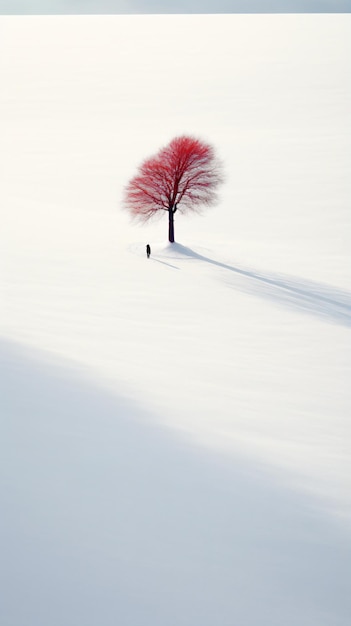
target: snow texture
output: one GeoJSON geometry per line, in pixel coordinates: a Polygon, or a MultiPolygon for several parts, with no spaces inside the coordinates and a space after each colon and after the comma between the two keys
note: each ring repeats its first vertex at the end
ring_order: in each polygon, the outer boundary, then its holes
{"type": "Polygon", "coordinates": [[[5,626],[263,626],[348,626],[350,611],[350,458],[351,290],[350,286],[351,16],[323,15],[112,16],[0,17],[1,254],[0,373],[1,624],[5,626]],[[123,188],[140,162],[178,134],[191,134],[213,143],[225,165],[225,182],[218,207],[197,215],[175,215],[176,244],[167,244],[167,218],[143,226],[132,224],[121,206],[123,188]],[[151,244],[151,257],[146,259],[145,244],[151,244]]]}

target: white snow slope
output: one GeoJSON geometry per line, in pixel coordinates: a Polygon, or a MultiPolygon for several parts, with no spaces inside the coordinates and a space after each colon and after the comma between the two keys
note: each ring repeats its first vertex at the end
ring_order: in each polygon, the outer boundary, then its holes
{"type": "Polygon", "coordinates": [[[351,19],[350,15],[192,16],[0,17],[0,190],[1,356],[0,521],[1,585],[0,622],[2,626],[348,626],[350,615],[350,377],[351,371],[350,324],[351,19]],[[176,216],[176,245],[168,245],[166,220],[137,227],[121,209],[122,189],[143,159],[183,132],[211,141],[224,163],[226,180],[218,206],[200,216],[176,216]],[[152,257],[146,260],[145,243],[151,243],[152,257]]]}

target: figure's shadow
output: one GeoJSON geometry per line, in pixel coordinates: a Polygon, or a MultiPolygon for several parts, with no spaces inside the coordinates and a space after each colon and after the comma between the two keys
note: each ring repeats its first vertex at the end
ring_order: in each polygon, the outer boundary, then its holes
{"type": "Polygon", "coordinates": [[[176,269],[179,270],[179,267],[176,266],[156,258],[152,257],[152,260],[156,262],[160,263],[172,268],[172,269],[176,269]]]}
{"type": "Polygon", "coordinates": [[[301,278],[271,273],[265,273],[245,268],[230,265],[198,253],[190,248],[174,243],[176,252],[184,256],[197,259],[231,272],[231,277],[226,276],[224,280],[232,287],[250,294],[268,298],[281,305],[321,317],[335,323],[351,326],[351,293],[326,284],[309,281],[301,278]]]}

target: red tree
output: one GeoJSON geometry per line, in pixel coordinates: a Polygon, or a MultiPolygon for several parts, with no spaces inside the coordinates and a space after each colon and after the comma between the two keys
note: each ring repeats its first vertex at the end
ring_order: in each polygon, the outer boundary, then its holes
{"type": "Polygon", "coordinates": [[[182,212],[199,209],[200,205],[213,205],[217,199],[216,190],[222,180],[220,163],[215,156],[213,148],[209,145],[195,138],[187,136],[181,136],[174,139],[156,155],[144,161],[139,168],[137,175],[129,182],[125,190],[124,204],[134,217],[146,221],[163,211],[168,212],[169,234],[169,241],[174,243],[174,215],[176,211],[182,212]]]}

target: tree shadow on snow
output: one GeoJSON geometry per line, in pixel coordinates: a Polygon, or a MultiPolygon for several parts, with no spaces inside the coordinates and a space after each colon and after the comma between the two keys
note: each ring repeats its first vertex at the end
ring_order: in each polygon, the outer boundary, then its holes
{"type": "Polygon", "coordinates": [[[264,273],[253,270],[230,265],[200,254],[187,247],[174,243],[177,252],[189,257],[200,260],[233,273],[234,277],[230,280],[225,277],[225,281],[232,287],[253,295],[269,298],[279,304],[324,318],[329,321],[351,327],[351,293],[325,284],[304,280],[299,278],[271,273],[264,273]]]}
{"type": "Polygon", "coordinates": [[[137,625],[220,626],[251,626],[265,622],[272,626],[346,624],[350,609],[348,582],[350,578],[349,538],[304,496],[291,490],[253,461],[229,459],[178,441],[172,432],[151,425],[156,418],[130,400],[117,396],[83,378],[71,367],[59,367],[32,353],[5,342],[0,343],[0,412],[2,417],[0,498],[2,515],[0,546],[4,575],[0,620],[2,624],[48,626],[137,625]]]}

